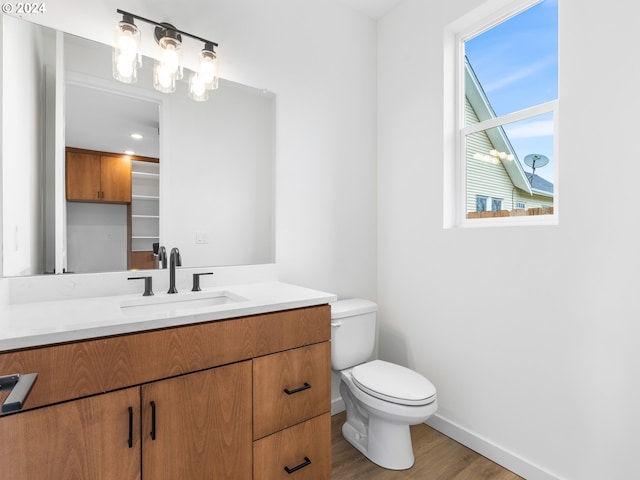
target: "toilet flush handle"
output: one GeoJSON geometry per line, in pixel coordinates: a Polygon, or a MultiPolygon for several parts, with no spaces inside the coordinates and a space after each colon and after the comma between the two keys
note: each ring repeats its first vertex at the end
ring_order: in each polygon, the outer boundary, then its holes
{"type": "Polygon", "coordinates": [[[331,321],[331,327],[338,327],[342,326],[342,322],[339,320],[334,320],[336,321],[331,321]]]}

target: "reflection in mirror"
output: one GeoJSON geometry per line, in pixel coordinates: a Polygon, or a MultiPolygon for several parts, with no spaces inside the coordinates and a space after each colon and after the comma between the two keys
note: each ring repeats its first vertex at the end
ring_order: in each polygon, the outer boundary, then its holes
{"type": "MultiPolygon", "coordinates": [[[[3,52],[2,90],[3,96],[2,168],[3,172],[3,275],[8,276],[61,272],[62,268],[73,272],[118,270],[129,268],[128,249],[137,250],[135,237],[157,237],[156,243],[181,249],[184,267],[272,263],[274,259],[274,96],[260,90],[221,80],[219,89],[211,93],[208,103],[189,100],[186,81],[172,94],[161,94],[153,90],[148,67],[143,65],[138,85],[122,85],[111,77],[111,48],[105,45],[53,31],[16,18],[3,16],[2,30],[3,44],[22,45],[19,52],[3,52]],[[159,202],[152,214],[143,208],[136,213],[135,200],[124,205],[65,201],[65,150],[66,146],[120,154],[127,148],[133,148],[137,155],[160,159],[155,171],[148,172],[148,165],[142,164],[141,170],[156,177],[159,202]],[[116,124],[124,126],[148,107],[160,116],[145,125],[155,134],[156,151],[147,150],[140,144],[128,147],[113,138],[115,128],[103,125],[92,126],[88,132],[79,130],[95,121],[107,121],[106,107],[96,106],[97,99],[84,96],[89,94],[125,96],[123,100],[142,102],[135,106],[119,106],[114,116],[116,124]],[[157,219],[157,232],[152,232],[153,227],[142,225],[137,233],[128,225],[125,250],[116,263],[108,264],[105,245],[115,246],[115,230],[109,230],[114,221],[113,212],[96,214],[99,207],[128,209],[125,218],[151,216],[157,219]],[[78,223],[98,220],[96,237],[102,242],[83,240],[85,259],[79,262],[73,246],[78,223]],[[95,134],[100,129],[106,138],[98,141],[95,134]]],[[[121,102],[113,97],[110,103],[113,107],[121,102]]],[[[121,219],[122,211],[114,216],[121,219]]]]}
{"type": "MultiPolygon", "coordinates": [[[[153,244],[159,242],[159,103],[79,83],[73,83],[67,79],[65,84],[66,214],[67,272],[78,273],[115,271],[136,268],[156,268],[158,264],[153,253],[153,244]],[[100,165],[101,185],[90,188],[86,176],[91,171],[86,167],[93,164],[100,165]],[[104,197],[108,188],[124,192],[124,198],[104,197]],[[105,176],[118,185],[106,186],[105,176]],[[115,162],[115,168],[107,169],[109,162],[115,162]],[[74,187],[79,182],[79,191],[74,187]]],[[[71,49],[66,48],[67,60],[71,49]]]]}

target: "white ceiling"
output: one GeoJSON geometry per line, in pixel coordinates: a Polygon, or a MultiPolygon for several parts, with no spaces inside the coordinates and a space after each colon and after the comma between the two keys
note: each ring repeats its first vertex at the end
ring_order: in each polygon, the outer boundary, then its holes
{"type": "Polygon", "coordinates": [[[338,0],[341,2],[357,10],[374,19],[379,19],[403,0],[338,0]]]}
{"type": "Polygon", "coordinates": [[[121,153],[131,149],[136,155],[159,158],[159,104],[98,89],[67,83],[65,90],[65,103],[66,113],[65,136],[66,146],[106,152],[121,153]],[[142,135],[141,139],[132,139],[130,135],[134,133],[142,135]]]}

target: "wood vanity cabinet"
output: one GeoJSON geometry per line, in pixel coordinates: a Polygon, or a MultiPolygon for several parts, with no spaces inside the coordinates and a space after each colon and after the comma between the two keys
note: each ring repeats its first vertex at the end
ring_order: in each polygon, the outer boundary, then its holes
{"type": "MultiPolygon", "coordinates": [[[[330,436],[330,306],[324,305],[271,313],[0,353],[0,374],[38,372],[39,376],[21,412],[0,415],[0,453],[2,478],[171,479],[311,479],[331,479],[330,436]]],[[[6,394],[0,391],[0,403],[6,394]]]]}
{"type": "Polygon", "coordinates": [[[94,202],[131,203],[131,162],[129,157],[125,155],[119,155],[72,148],[68,147],[66,151],[66,197],[68,201],[94,202]]]}

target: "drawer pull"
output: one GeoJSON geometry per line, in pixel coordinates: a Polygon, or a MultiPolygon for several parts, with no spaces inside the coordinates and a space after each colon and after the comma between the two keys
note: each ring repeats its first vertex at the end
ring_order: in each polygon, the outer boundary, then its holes
{"type": "Polygon", "coordinates": [[[287,395],[291,395],[311,388],[311,385],[306,382],[305,382],[302,387],[292,390],[285,388],[284,391],[287,395]]]}
{"type": "Polygon", "coordinates": [[[132,407],[128,407],[129,422],[128,439],[128,447],[132,449],[133,443],[133,409],[132,407]]]}
{"type": "Polygon", "coordinates": [[[287,473],[288,474],[294,473],[294,472],[299,470],[311,464],[311,460],[307,457],[304,457],[304,462],[292,468],[285,466],[284,469],[287,473]]]}
{"type": "Polygon", "coordinates": [[[0,390],[11,390],[11,393],[7,397],[2,405],[1,410],[2,413],[6,413],[16,411],[21,409],[29,394],[33,385],[37,378],[38,374],[36,373],[30,373],[28,374],[16,374],[4,376],[0,376],[0,390]]]}
{"type": "Polygon", "coordinates": [[[151,414],[152,420],[151,418],[152,423],[150,435],[152,440],[156,440],[156,406],[154,401],[150,401],[151,410],[151,414]]]}

